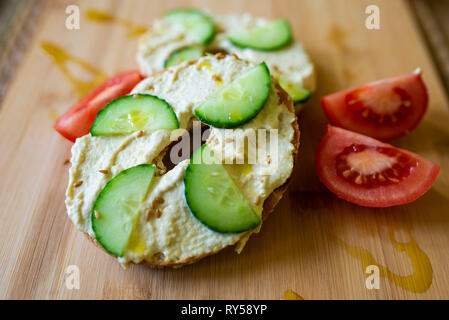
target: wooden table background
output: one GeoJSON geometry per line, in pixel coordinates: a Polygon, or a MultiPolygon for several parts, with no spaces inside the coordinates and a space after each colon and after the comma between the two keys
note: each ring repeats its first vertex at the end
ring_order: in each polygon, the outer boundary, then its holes
{"type": "MultiPolygon", "coordinates": [[[[314,0],[190,1],[80,1],[51,0],[40,7],[37,22],[27,29],[19,24],[18,34],[32,35],[18,66],[0,81],[5,93],[0,112],[0,298],[13,299],[112,299],[116,298],[183,299],[280,299],[293,296],[292,291],[306,299],[449,299],[449,109],[442,83],[408,4],[403,1],[314,0]],[[123,270],[115,260],[96,248],[76,230],[66,215],[64,199],[71,145],[52,130],[56,118],[78,99],[78,91],[42,47],[42,42],[55,44],[74,57],[90,63],[107,75],[135,68],[136,37],[129,37],[125,22],[99,23],[86,19],[86,10],[97,9],[141,25],[149,25],[166,10],[180,5],[211,9],[220,13],[247,12],[268,18],[285,17],[291,21],[296,38],[303,43],[317,67],[318,90],[299,118],[302,135],[300,155],[289,190],[259,234],[253,236],[240,256],[230,249],[193,265],[176,270],[155,270],[139,266],[123,270]],[[408,136],[394,142],[396,146],[407,148],[439,163],[442,170],[433,188],[424,196],[412,204],[390,209],[372,209],[357,207],[336,198],[319,183],[313,168],[313,154],[327,123],[319,105],[319,96],[350,86],[411,71],[418,66],[422,67],[430,95],[430,109],[420,126],[408,136]],[[66,30],[65,25],[65,7],[76,3],[81,11],[81,30],[66,30]],[[367,30],[364,25],[366,5],[377,4],[380,8],[381,30],[367,30]],[[367,290],[365,268],[369,263],[379,265],[381,273],[380,289],[367,290]],[[65,284],[67,267],[77,265],[80,271],[80,289],[69,290],[65,284]]],[[[91,81],[85,71],[71,63],[68,70],[83,81],[91,81]]],[[[13,67],[13,57],[2,60],[3,66],[13,67]]],[[[37,11],[37,2],[33,2],[31,12],[37,11]]]]}

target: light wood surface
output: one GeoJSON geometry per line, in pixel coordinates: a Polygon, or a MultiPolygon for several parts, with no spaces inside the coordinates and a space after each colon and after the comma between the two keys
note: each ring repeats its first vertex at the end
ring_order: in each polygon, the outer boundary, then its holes
{"type": "MultiPolygon", "coordinates": [[[[115,298],[184,299],[278,299],[300,297],[307,299],[409,299],[449,298],[449,112],[447,98],[406,3],[402,1],[375,1],[380,6],[381,30],[373,31],[365,29],[365,7],[374,1],[343,0],[275,1],[264,0],[190,1],[53,1],[46,8],[35,31],[31,44],[8,90],[0,112],[0,298],[57,298],[110,299],[115,298]],[[70,156],[71,144],[54,132],[52,126],[56,118],[78,99],[77,92],[41,45],[44,40],[56,44],[74,56],[87,61],[108,75],[135,68],[136,38],[129,37],[124,23],[101,24],[85,19],[86,9],[97,9],[142,25],[148,25],[165,10],[179,5],[206,8],[222,13],[247,12],[268,18],[285,17],[291,21],[296,38],[302,41],[316,64],[319,82],[318,90],[300,117],[302,136],[299,158],[289,190],[259,234],[252,237],[241,255],[230,249],[193,265],[176,270],[155,270],[137,265],[125,270],[112,258],[91,244],[72,224],[66,214],[64,199],[68,168],[64,163],[70,156]],[[442,170],[433,188],[424,196],[412,204],[390,209],[370,209],[354,206],[336,198],[319,183],[313,167],[314,151],[324,132],[326,121],[318,102],[320,96],[350,86],[411,71],[418,66],[422,67],[430,95],[430,108],[421,125],[410,135],[394,142],[396,146],[410,149],[440,164],[442,170]],[[64,25],[66,5],[78,3],[82,14],[80,30],[67,30],[64,25]],[[367,290],[365,266],[373,263],[379,265],[382,277],[379,290],[367,290]],[[80,290],[68,290],[65,284],[66,272],[69,265],[78,265],[80,272],[80,290]]],[[[72,66],[69,71],[86,79],[85,71],[72,66]]]]}

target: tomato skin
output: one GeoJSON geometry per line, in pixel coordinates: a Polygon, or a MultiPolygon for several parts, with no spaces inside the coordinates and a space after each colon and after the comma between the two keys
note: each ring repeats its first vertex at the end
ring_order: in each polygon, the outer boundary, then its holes
{"type": "Polygon", "coordinates": [[[97,114],[105,105],[113,100],[129,93],[143,78],[137,70],[134,70],[117,75],[111,78],[99,86],[76,104],[57,120],[54,126],[54,129],[67,139],[73,142],[79,137],[88,134],[97,114]]]}
{"type": "Polygon", "coordinates": [[[427,89],[422,79],[421,73],[418,72],[381,80],[357,87],[351,88],[337,92],[321,98],[321,105],[326,115],[332,124],[346,129],[370,136],[379,140],[388,141],[401,137],[411,132],[418,126],[427,110],[429,101],[427,89]],[[383,124],[358,117],[354,114],[347,102],[347,97],[361,91],[372,90],[380,87],[385,88],[389,88],[393,90],[399,88],[410,96],[411,102],[410,109],[406,117],[396,123],[383,124]]]}
{"type": "Polygon", "coordinates": [[[327,131],[318,148],[315,155],[315,166],[320,180],[329,190],[340,198],[352,203],[362,206],[371,207],[390,207],[405,204],[416,200],[430,189],[437,177],[440,167],[429,160],[407,150],[395,148],[390,145],[366,136],[343,129],[328,125],[327,131]],[[392,148],[411,158],[417,162],[417,166],[411,170],[410,175],[398,183],[385,186],[370,188],[365,188],[345,180],[338,174],[335,161],[338,155],[347,147],[352,144],[361,144],[383,148],[392,148]]]}

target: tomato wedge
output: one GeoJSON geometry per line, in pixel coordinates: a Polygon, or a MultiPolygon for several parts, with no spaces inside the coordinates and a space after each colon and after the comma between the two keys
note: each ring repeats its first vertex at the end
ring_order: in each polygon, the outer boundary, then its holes
{"type": "Polygon", "coordinates": [[[370,136],[383,141],[388,141],[402,136],[412,131],[421,121],[428,107],[428,96],[426,87],[421,76],[421,72],[418,70],[413,73],[370,83],[366,85],[341,91],[322,98],[321,103],[325,113],[332,124],[350,130],[370,136]]]}
{"type": "Polygon", "coordinates": [[[415,200],[428,191],[434,182],[441,168],[429,160],[406,150],[400,149],[366,136],[333,126],[328,126],[326,134],[319,146],[315,156],[315,164],[318,175],[321,181],[328,189],[339,197],[352,203],[369,207],[389,207],[408,203],[415,200]]]}
{"type": "Polygon", "coordinates": [[[58,119],[54,126],[55,130],[59,132],[64,137],[73,142],[79,137],[88,134],[98,112],[108,103],[115,99],[127,94],[143,79],[139,72],[140,71],[130,71],[118,75],[106,81],[81,100],[58,119]]]}

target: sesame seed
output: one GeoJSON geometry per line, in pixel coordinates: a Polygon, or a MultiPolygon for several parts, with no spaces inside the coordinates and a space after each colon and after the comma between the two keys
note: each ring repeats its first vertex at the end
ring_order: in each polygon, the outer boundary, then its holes
{"type": "Polygon", "coordinates": [[[141,129],[137,134],[136,136],[138,137],[142,137],[144,133],[141,129]]]}
{"type": "Polygon", "coordinates": [[[155,212],[155,214],[156,218],[160,218],[162,214],[161,210],[159,209],[158,208],[155,212]]]}
{"type": "Polygon", "coordinates": [[[213,75],[212,77],[214,81],[218,82],[222,82],[222,78],[218,75],[213,75]]]}
{"type": "Polygon", "coordinates": [[[152,204],[153,207],[157,205],[157,204],[161,204],[164,203],[164,199],[161,197],[157,197],[153,199],[152,204]]]}
{"type": "Polygon", "coordinates": [[[219,60],[225,58],[225,55],[223,53],[219,52],[215,54],[215,58],[219,60]]]}
{"type": "Polygon", "coordinates": [[[347,178],[351,173],[351,170],[346,170],[342,173],[343,177],[347,178]]]}
{"type": "Polygon", "coordinates": [[[99,211],[95,210],[94,213],[96,219],[100,219],[101,217],[101,215],[99,211]]]}
{"type": "Polygon", "coordinates": [[[83,181],[81,180],[77,182],[74,184],[74,187],[80,187],[83,183],[83,181]]]}
{"type": "Polygon", "coordinates": [[[103,169],[99,170],[99,172],[103,174],[108,174],[109,172],[109,170],[103,169]]]}

